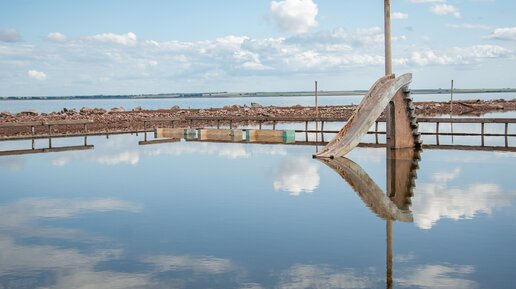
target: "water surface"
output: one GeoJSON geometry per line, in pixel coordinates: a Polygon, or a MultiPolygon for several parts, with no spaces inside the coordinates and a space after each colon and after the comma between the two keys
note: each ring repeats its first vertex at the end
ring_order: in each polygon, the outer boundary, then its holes
{"type": "MultiPolygon", "coordinates": [[[[310,158],[317,148],[308,146],[184,142],[139,146],[142,134],[89,137],[87,142],[95,146],[94,150],[0,157],[0,179],[3,187],[0,196],[0,287],[7,288],[139,288],[386,288],[386,221],[375,214],[340,175],[320,161],[310,158]]],[[[393,288],[514,288],[516,250],[514,153],[425,150],[421,155],[415,188],[410,207],[414,222],[393,222],[393,288]]],[[[382,190],[386,188],[386,150],[357,148],[348,157],[359,165],[382,190]]],[[[0,142],[0,150],[30,148],[30,141],[0,142]]],[[[53,146],[82,145],[83,138],[53,139],[53,146]]],[[[46,140],[37,140],[36,147],[47,146],[46,140]]]]}

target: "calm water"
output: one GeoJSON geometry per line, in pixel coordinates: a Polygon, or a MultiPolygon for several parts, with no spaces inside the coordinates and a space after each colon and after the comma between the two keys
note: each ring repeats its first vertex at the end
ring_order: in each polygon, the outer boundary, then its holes
{"type": "MultiPolygon", "coordinates": [[[[309,106],[314,105],[314,97],[308,96],[293,96],[291,97],[247,97],[225,98],[194,98],[172,99],[151,99],[91,100],[48,100],[0,101],[0,112],[7,111],[15,113],[30,109],[45,113],[59,111],[65,108],[69,109],[74,108],[78,110],[83,107],[95,107],[107,109],[114,107],[122,106],[127,110],[140,106],[147,109],[169,108],[175,105],[178,105],[183,108],[209,108],[222,107],[228,105],[250,105],[252,101],[267,106],[271,105],[278,106],[289,106],[298,105],[309,106]]],[[[321,96],[319,99],[319,105],[336,105],[359,104],[363,96],[321,96]]],[[[461,99],[465,100],[470,99],[516,99],[516,93],[489,93],[487,94],[455,94],[454,99],[461,99]]],[[[413,95],[415,101],[450,101],[450,96],[446,94],[431,94],[427,95],[413,95]]]]}
{"type": "MultiPolygon", "coordinates": [[[[187,142],[137,146],[142,134],[87,138],[95,146],[93,150],[18,156],[0,157],[0,288],[386,288],[386,221],[366,205],[349,184],[334,170],[320,161],[310,158],[316,148],[284,145],[231,144],[187,142]]],[[[513,274],[516,269],[516,189],[514,177],[516,155],[512,153],[425,150],[421,155],[414,194],[409,207],[413,222],[393,222],[392,235],[393,288],[514,288],[516,284],[513,274]]],[[[349,156],[383,191],[386,186],[386,169],[385,150],[356,148],[349,156]]],[[[0,142],[0,150],[31,148],[30,141],[0,142]]],[[[83,138],[54,139],[53,146],[82,145],[83,138]]],[[[48,142],[39,139],[35,147],[45,147],[48,142]]]]}

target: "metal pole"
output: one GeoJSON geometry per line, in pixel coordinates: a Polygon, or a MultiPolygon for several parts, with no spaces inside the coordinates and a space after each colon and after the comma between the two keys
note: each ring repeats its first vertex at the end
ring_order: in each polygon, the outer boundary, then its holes
{"type": "Polygon", "coordinates": [[[391,35],[390,14],[390,0],[384,0],[384,23],[385,45],[385,74],[388,75],[392,74],[392,64],[391,35]]]}
{"type": "Polygon", "coordinates": [[[452,115],[453,111],[453,101],[454,85],[454,80],[451,80],[451,84],[450,99],[450,115],[452,115]]]}
{"type": "MultiPolygon", "coordinates": [[[[453,102],[454,84],[454,80],[451,80],[451,84],[450,99],[450,120],[453,116],[453,102]]],[[[453,121],[450,125],[451,126],[451,130],[452,136],[451,134],[452,144],[454,143],[453,126],[453,121]]]]}
{"type": "Polygon", "coordinates": [[[318,137],[318,93],[317,95],[318,88],[318,84],[316,80],[315,83],[315,110],[316,114],[315,118],[316,132],[316,153],[318,150],[318,145],[317,147],[318,137]]]}
{"type": "Polygon", "coordinates": [[[315,82],[315,104],[316,118],[316,122],[318,118],[318,84],[316,80],[315,82]]]}

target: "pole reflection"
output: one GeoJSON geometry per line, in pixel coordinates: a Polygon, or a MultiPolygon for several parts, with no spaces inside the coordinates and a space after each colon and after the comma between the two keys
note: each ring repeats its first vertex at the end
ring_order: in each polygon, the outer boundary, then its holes
{"type": "Polygon", "coordinates": [[[393,286],[393,233],[394,221],[409,222],[413,222],[413,216],[410,209],[411,205],[411,198],[413,197],[419,164],[421,158],[419,150],[410,148],[411,149],[387,149],[386,175],[387,181],[387,190],[385,193],[358,164],[344,157],[332,159],[319,159],[339,174],[353,189],[369,209],[375,214],[386,221],[386,288],[391,289],[393,286]]]}

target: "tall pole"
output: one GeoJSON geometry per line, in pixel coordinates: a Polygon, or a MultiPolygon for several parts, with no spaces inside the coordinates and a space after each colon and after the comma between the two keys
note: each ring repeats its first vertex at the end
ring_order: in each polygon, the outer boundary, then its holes
{"type": "MultiPolygon", "coordinates": [[[[385,75],[392,75],[392,60],[391,37],[390,12],[390,0],[384,0],[384,27],[385,49],[385,75]]],[[[392,257],[393,251],[392,244],[393,238],[392,234],[393,228],[393,221],[389,219],[386,223],[387,242],[386,255],[386,288],[391,289],[392,287],[393,268],[392,257]]],[[[385,110],[387,121],[386,125],[389,132],[387,136],[388,137],[387,154],[388,158],[390,151],[389,144],[393,145],[394,130],[396,129],[393,127],[394,123],[394,103],[392,100],[387,107],[386,112],[385,110]]],[[[390,196],[392,192],[388,186],[387,194],[390,196]]],[[[386,164],[389,168],[389,159],[386,164]]]]}
{"type": "MultiPolygon", "coordinates": [[[[392,61],[391,38],[390,11],[390,0],[384,0],[384,23],[385,57],[385,75],[392,75],[392,61]]],[[[384,113],[386,120],[386,136],[387,150],[390,150],[395,144],[395,116],[394,112],[395,110],[395,105],[393,100],[391,100],[388,105],[384,113]]]]}
{"type": "Polygon", "coordinates": [[[390,0],[384,0],[384,23],[385,45],[385,74],[388,75],[392,74],[392,62],[391,41],[391,35],[390,14],[390,0]]]}

